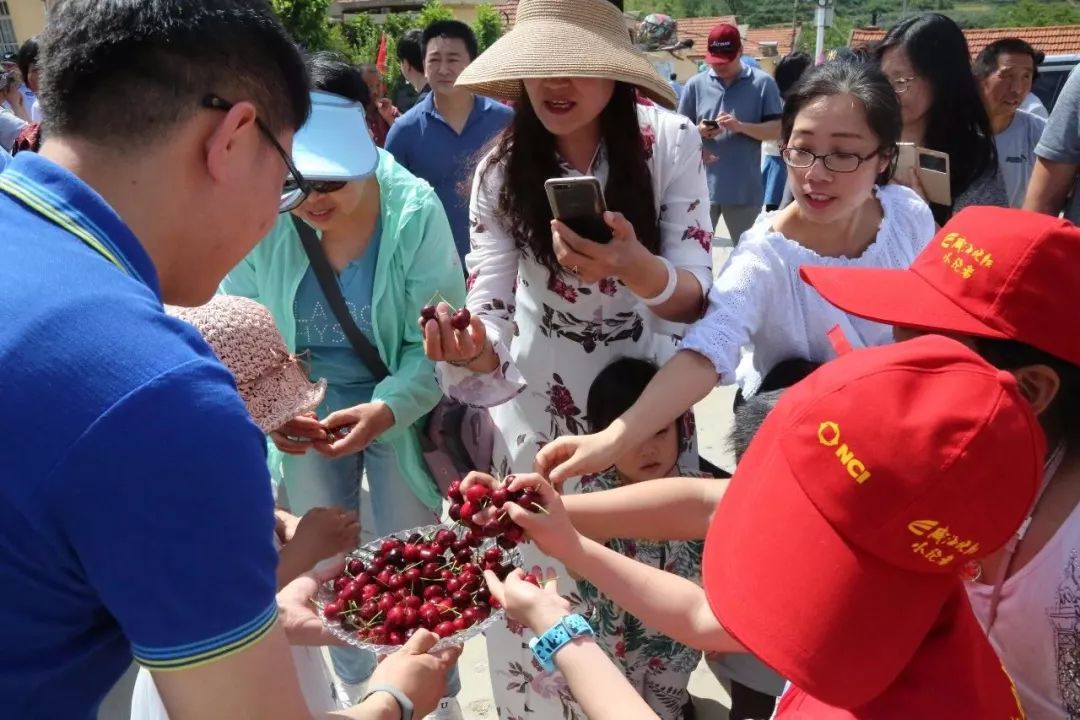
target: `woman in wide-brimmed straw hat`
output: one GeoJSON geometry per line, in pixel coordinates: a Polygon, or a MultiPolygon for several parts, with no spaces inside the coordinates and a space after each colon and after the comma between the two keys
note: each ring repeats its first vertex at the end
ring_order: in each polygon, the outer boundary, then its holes
{"type": "MultiPolygon", "coordinates": [[[[589,432],[583,409],[591,384],[599,372],[617,358],[634,357],[663,362],[673,351],[678,324],[697,318],[711,283],[711,229],[699,134],[691,122],[655,105],[673,106],[674,92],[631,42],[620,8],[605,0],[521,0],[514,29],[471,64],[457,81],[474,92],[514,101],[515,119],[477,166],[471,201],[471,253],[466,257],[471,287],[467,302],[474,318],[466,332],[451,327],[448,306],[441,305],[436,319],[424,323],[427,352],[436,362],[444,393],[469,403],[489,407],[498,432],[493,464],[498,473],[530,471],[537,448],[561,435],[589,432]],[[604,217],[612,238],[585,238],[554,219],[543,185],[550,178],[593,176],[599,179],[610,212],[604,217]],[[639,104],[639,95],[651,99],[656,105],[639,104]]],[[[503,630],[487,633],[493,686],[502,717],[585,718],[560,677],[534,672],[520,636],[503,630]]],[[[545,567],[557,564],[525,545],[525,562],[545,567]]],[[[693,467],[697,458],[688,442],[683,457],[693,467]]]]}

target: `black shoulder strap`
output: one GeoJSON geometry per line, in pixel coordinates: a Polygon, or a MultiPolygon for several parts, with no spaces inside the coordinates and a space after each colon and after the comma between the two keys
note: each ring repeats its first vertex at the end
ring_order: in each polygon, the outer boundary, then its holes
{"type": "Polygon", "coordinates": [[[291,217],[320,287],[338,322],[357,354],[379,382],[390,375],[389,371],[379,355],[378,351],[356,325],[348,309],[335,274],[314,230],[296,216],[291,217]]]}

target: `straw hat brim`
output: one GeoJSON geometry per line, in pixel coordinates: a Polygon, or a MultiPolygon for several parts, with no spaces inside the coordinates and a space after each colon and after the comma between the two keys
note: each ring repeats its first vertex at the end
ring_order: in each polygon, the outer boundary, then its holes
{"type": "Polygon", "coordinates": [[[607,36],[577,24],[553,18],[543,18],[520,22],[469,65],[455,84],[480,95],[517,101],[524,97],[523,80],[555,77],[612,79],[636,86],[643,94],[664,107],[675,108],[676,92],[660,76],[648,59],[627,43],[625,47],[614,44],[607,36]]]}
{"type": "Polygon", "coordinates": [[[250,382],[238,385],[238,390],[254,422],[266,434],[273,432],[295,417],[315,410],[324,399],[327,384],[324,378],[312,384],[299,362],[285,364],[275,372],[269,373],[250,382]]]}

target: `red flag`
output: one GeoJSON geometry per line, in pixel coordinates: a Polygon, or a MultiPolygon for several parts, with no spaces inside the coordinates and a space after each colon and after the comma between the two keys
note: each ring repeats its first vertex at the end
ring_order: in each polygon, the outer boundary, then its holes
{"type": "Polygon", "coordinates": [[[376,58],[376,66],[381,75],[385,75],[387,72],[387,38],[385,33],[382,32],[376,58]]]}

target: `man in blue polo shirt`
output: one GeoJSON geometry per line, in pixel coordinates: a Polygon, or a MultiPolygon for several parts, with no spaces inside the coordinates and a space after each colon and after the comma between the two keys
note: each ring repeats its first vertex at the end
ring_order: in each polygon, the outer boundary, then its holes
{"type": "Polygon", "coordinates": [[[697,123],[703,142],[713,225],[722,217],[734,243],[750,228],[761,210],[764,198],[760,174],[762,141],[779,140],[782,103],[778,88],[772,77],[758,68],[748,66],[741,62],[742,43],[739,31],[733,24],[721,23],[710,32],[706,61],[710,68],[690,79],[685,86],[678,108],[680,113],[697,123]]]}
{"type": "Polygon", "coordinates": [[[431,91],[392,126],[385,147],[401,164],[433,186],[447,213],[458,251],[463,261],[469,247],[468,191],[480,150],[511,121],[513,110],[499,103],[454,86],[457,78],[478,54],[477,39],[469,26],[457,21],[437,21],[427,27],[423,33],[424,69],[431,91]]]}
{"type": "MultiPolygon", "coordinates": [[[[102,699],[134,659],[151,670],[172,720],[252,717],[309,719],[287,644],[325,641],[310,603],[316,580],[306,577],[276,597],[273,506],[263,436],[250,419],[229,375],[194,329],[165,315],[162,303],[194,305],[208,300],[227,271],[248,253],[275,220],[294,131],[305,122],[310,106],[306,72],[296,49],[263,0],[62,0],[53,5],[42,41],[42,92],[47,140],[39,153],[20,153],[0,176],[0,438],[0,715],[6,718],[93,718],[102,699]]],[[[404,713],[395,697],[446,674],[441,657],[394,656],[393,690],[376,694],[345,717],[396,720],[404,713]]]]}

